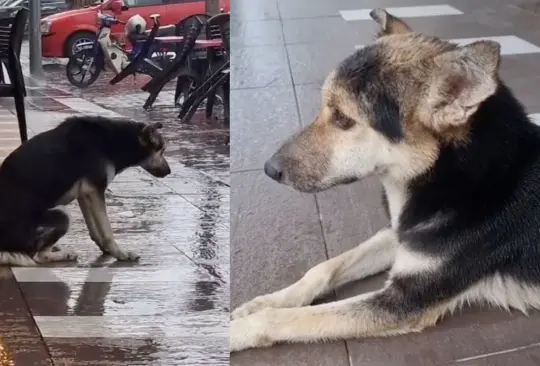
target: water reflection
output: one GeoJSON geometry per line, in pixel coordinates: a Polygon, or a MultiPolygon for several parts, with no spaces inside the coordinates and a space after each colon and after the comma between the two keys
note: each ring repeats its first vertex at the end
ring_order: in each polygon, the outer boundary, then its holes
{"type": "Polygon", "coordinates": [[[220,201],[221,194],[214,184],[206,187],[200,206],[201,212],[198,221],[198,229],[195,234],[196,240],[193,256],[194,255],[195,260],[199,260],[201,266],[217,280],[213,281],[196,281],[194,284],[195,295],[191,303],[190,308],[195,311],[202,311],[214,309],[215,305],[214,299],[220,287],[226,283],[221,274],[219,273],[217,252],[216,248],[218,241],[216,233],[217,219],[219,215],[219,204],[215,203],[220,201]]]}

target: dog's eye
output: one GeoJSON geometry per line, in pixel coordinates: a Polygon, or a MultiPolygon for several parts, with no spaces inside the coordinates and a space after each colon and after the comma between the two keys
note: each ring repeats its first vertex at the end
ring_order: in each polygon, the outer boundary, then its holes
{"type": "Polygon", "coordinates": [[[338,127],[341,129],[346,130],[351,128],[354,126],[355,122],[354,120],[346,116],[341,112],[337,110],[334,113],[333,119],[333,123],[338,127]]]}

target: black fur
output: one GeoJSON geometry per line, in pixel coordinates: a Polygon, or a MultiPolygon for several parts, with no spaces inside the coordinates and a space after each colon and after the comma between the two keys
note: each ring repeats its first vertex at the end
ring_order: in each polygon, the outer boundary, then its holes
{"type": "Polygon", "coordinates": [[[451,144],[443,146],[438,160],[432,169],[412,182],[409,187],[410,198],[401,215],[398,233],[401,243],[416,251],[452,259],[433,274],[422,276],[403,276],[394,279],[391,290],[380,296],[376,301],[394,314],[407,314],[425,309],[441,300],[453,297],[480,280],[496,273],[507,275],[522,283],[540,285],[540,128],[529,121],[524,109],[505,85],[501,81],[497,92],[483,103],[470,122],[472,127],[468,142],[459,145],[451,144]],[[431,229],[415,229],[415,225],[436,217],[437,213],[448,219],[431,229]]]}
{"type": "Polygon", "coordinates": [[[138,165],[160,146],[151,147],[141,143],[142,133],[145,124],[126,120],[113,120],[101,117],[71,117],[55,128],[37,135],[23,144],[9,155],[0,167],[0,252],[22,252],[32,255],[45,247],[50,246],[66,233],[69,223],[69,217],[60,210],[53,209],[59,201],[77,182],[84,178],[103,193],[108,185],[106,164],[112,164],[118,173],[129,167],[138,165]]]}
{"type": "Polygon", "coordinates": [[[349,91],[351,95],[355,95],[359,97],[358,104],[361,110],[369,112],[372,127],[392,141],[398,142],[404,137],[401,122],[399,105],[396,94],[396,90],[399,90],[395,84],[391,75],[386,76],[381,66],[384,62],[384,59],[376,45],[370,45],[356,52],[344,60],[337,68],[335,78],[344,84],[345,89],[349,91]],[[359,96],[365,97],[365,100],[359,96]]]}

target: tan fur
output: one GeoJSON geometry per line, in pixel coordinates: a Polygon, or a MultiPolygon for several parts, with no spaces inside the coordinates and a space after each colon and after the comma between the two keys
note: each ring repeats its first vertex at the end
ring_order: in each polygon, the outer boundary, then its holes
{"type": "MultiPolygon", "coordinates": [[[[496,274],[479,282],[454,298],[400,320],[393,315],[375,307],[370,301],[376,296],[389,290],[391,285],[391,277],[383,289],[335,302],[312,306],[306,306],[318,296],[350,281],[364,277],[386,269],[395,257],[395,263],[403,263],[406,257],[411,259],[414,255],[403,250],[396,241],[391,230],[385,229],[358,247],[320,264],[311,270],[297,283],[283,290],[257,298],[243,305],[233,312],[230,328],[230,350],[234,352],[253,347],[266,347],[281,342],[309,342],[377,336],[388,336],[421,331],[436,324],[440,319],[465,305],[486,304],[497,306],[507,310],[516,309],[526,313],[530,309],[540,309],[540,288],[519,283],[511,278],[496,274]]],[[[416,272],[429,274],[438,265],[429,258],[416,257],[413,263],[409,261],[408,273],[416,272]]],[[[391,276],[400,274],[393,267],[391,276]]]]}
{"type": "MultiPolygon", "coordinates": [[[[357,247],[310,269],[303,278],[287,288],[259,297],[242,305],[233,312],[230,330],[230,350],[237,351],[253,347],[263,347],[282,342],[312,342],[370,336],[383,336],[415,332],[434,325],[439,319],[466,304],[484,302],[508,309],[515,308],[525,312],[531,308],[540,308],[540,289],[518,283],[514,279],[496,274],[477,283],[453,298],[433,306],[405,314],[394,310],[400,303],[404,289],[396,284],[398,280],[414,275],[427,279],[449,261],[443,256],[433,257],[416,252],[399,242],[395,231],[399,226],[399,218],[408,198],[407,183],[429,170],[437,160],[441,144],[466,144],[469,131],[468,118],[487,97],[494,93],[499,63],[499,46],[492,42],[479,42],[463,47],[435,38],[413,32],[406,23],[379,8],[370,14],[381,26],[380,35],[375,44],[378,70],[383,80],[389,80],[397,95],[403,138],[394,142],[376,130],[369,118],[377,109],[368,103],[362,90],[351,89],[347,80],[340,80],[333,71],[325,81],[321,95],[321,111],[313,123],[283,145],[273,158],[279,158],[285,183],[299,190],[314,192],[373,174],[380,178],[386,191],[391,219],[391,228],[384,229],[357,247]],[[314,299],[345,284],[384,271],[390,269],[388,281],[383,289],[344,300],[308,307],[314,299]]],[[[429,230],[446,222],[448,218],[442,211],[410,230],[429,230]]],[[[369,84],[365,89],[379,87],[369,84]]]]}

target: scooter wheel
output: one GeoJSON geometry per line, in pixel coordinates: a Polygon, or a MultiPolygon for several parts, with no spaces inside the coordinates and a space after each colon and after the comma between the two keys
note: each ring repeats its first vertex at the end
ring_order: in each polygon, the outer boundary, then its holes
{"type": "Polygon", "coordinates": [[[79,51],[70,57],[66,66],[66,75],[69,82],[76,87],[83,89],[88,87],[94,83],[98,78],[104,66],[104,61],[101,55],[95,55],[93,50],[89,49],[79,51]]]}

